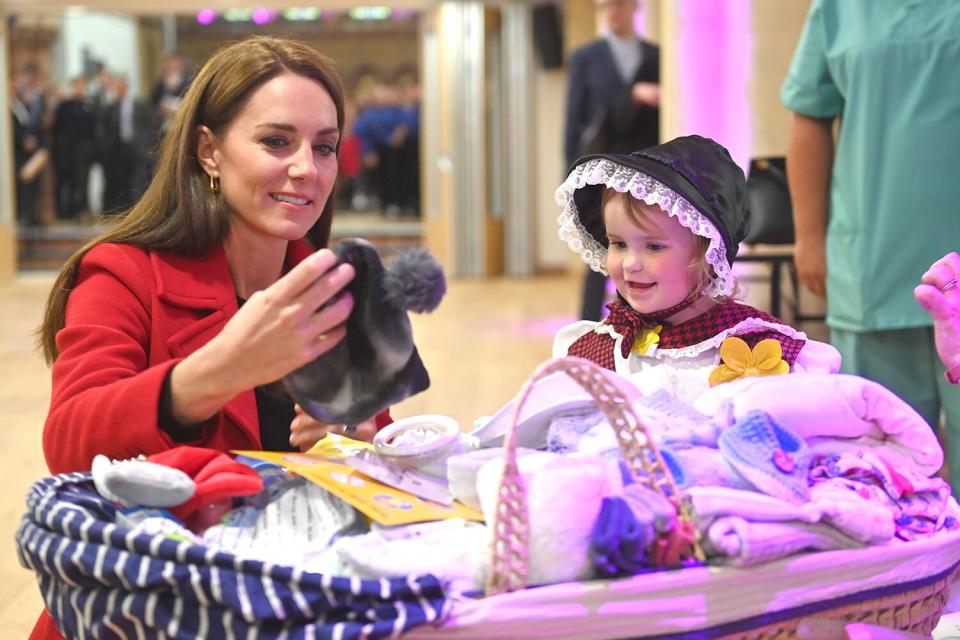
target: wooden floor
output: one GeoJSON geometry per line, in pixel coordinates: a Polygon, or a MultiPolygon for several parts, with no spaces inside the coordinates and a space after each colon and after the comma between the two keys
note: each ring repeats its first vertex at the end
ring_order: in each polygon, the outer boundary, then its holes
{"type": "Polygon", "coordinates": [[[41,449],[41,430],[49,399],[49,373],[35,348],[32,333],[39,321],[51,280],[51,276],[31,276],[17,279],[14,283],[0,284],[0,410],[3,432],[3,444],[0,448],[0,466],[8,483],[0,498],[0,586],[0,638],[21,640],[27,637],[42,606],[40,595],[33,573],[21,568],[17,559],[14,543],[14,535],[25,508],[25,497],[28,488],[33,481],[47,475],[41,449]]]}
{"type": "MultiPolygon", "coordinates": [[[[523,279],[459,280],[450,283],[449,292],[438,310],[430,315],[412,316],[417,345],[433,380],[430,390],[395,407],[392,414],[397,418],[424,413],[442,413],[456,418],[464,429],[469,429],[476,418],[493,413],[515,394],[537,364],[549,358],[552,337],[556,329],[575,318],[581,281],[579,273],[523,279]]],[[[41,430],[49,399],[49,373],[35,349],[32,333],[39,321],[52,277],[51,273],[27,274],[0,286],[0,408],[5,434],[0,453],[0,466],[9,483],[0,498],[0,577],[0,639],[25,639],[42,605],[34,575],[19,565],[12,540],[25,507],[24,498],[31,483],[47,474],[41,451],[41,430]]],[[[765,287],[750,285],[756,297],[747,301],[764,308],[765,287]]],[[[813,335],[819,332],[803,327],[813,335]]]]}
{"type": "MultiPolygon", "coordinates": [[[[436,313],[412,317],[418,348],[432,378],[431,389],[393,408],[395,418],[424,413],[442,413],[456,418],[465,429],[478,417],[492,413],[513,396],[536,365],[549,357],[553,333],[561,325],[573,319],[580,279],[566,275],[527,279],[465,280],[451,283],[448,294],[436,313]]],[[[4,427],[4,443],[0,450],[0,466],[9,483],[0,498],[0,577],[0,639],[25,639],[42,605],[34,574],[20,567],[12,540],[25,507],[24,498],[31,483],[47,474],[41,450],[41,430],[49,399],[49,372],[35,349],[32,333],[37,325],[52,278],[50,274],[32,274],[0,287],[0,413],[4,427]]]]}

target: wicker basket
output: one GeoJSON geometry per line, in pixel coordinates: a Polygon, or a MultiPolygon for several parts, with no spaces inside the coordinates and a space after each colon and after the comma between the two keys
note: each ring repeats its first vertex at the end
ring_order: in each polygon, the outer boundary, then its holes
{"type": "MultiPolygon", "coordinates": [[[[899,593],[834,608],[819,612],[812,617],[843,620],[847,622],[864,622],[884,627],[926,635],[930,634],[937,625],[949,597],[951,585],[959,574],[955,569],[946,576],[930,584],[912,588],[908,587],[899,593]]],[[[803,617],[791,617],[777,623],[748,631],[726,635],[720,637],[731,640],[783,640],[797,638],[797,627],[803,617]]]]}
{"type": "MultiPolygon", "coordinates": [[[[515,456],[515,418],[505,440],[505,470],[497,505],[489,596],[480,599],[452,598],[433,575],[368,581],[326,576],[213,551],[201,545],[133,532],[113,524],[115,507],[96,493],[88,474],[64,474],[36,482],[28,497],[28,508],[16,537],[21,563],[36,572],[46,605],[69,637],[267,638],[392,638],[401,635],[412,640],[660,638],[734,638],[742,640],[794,638],[801,619],[813,617],[867,622],[906,631],[929,633],[936,625],[960,565],[960,531],[896,546],[802,554],[751,567],[697,567],[618,579],[559,584],[526,589],[527,547],[526,505],[515,456]]],[[[634,473],[681,504],[679,492],[646,429],[631,408],[640,393],[618,376],[577,358],[550,361],[534,374],[517,403],[515,417],[535,382],[558,371],[570,376],[594,397],[616,431],[624,455],[634,473]]]]}
{"type": "MultiPolygon", "coordinates": [[[[486,593],[494,600],[520,595],[516,591],[526,588],[528,532],[524,489],[516,462],[515,430],[524,403],[536,381],[559,372],[566,374],[592,396],[616,432],[622,453],[633,474],[672,500],[679,508],[679,518],[690,520],[676,485],[647,428],[632,409],[633,402],[640,397],[639,391],[619,376],[580,358],[564,358],[548,362],[537,370],[522,390],[514,409],[514,417],[504,440],[504,469],[495,517],[491,570],[486,593]]],[[[801,619],[809,616],[870,623],[900,630],[929,634],[936,625],[947,601],[951,584],[957,576],[960,536],[944,536],[940,543],[956,553],[943,554],[943,565],[927,570],[921,579],[879,585],[814,602],[807,602],[780,610],[764,609],[753,616],[692,633],[690,637],[733,638],[741,640],[764,640],[796,637],[796,628],[801,619]]],[[[718,572],[734,572],[748,581],[753,569],[716,568],[718,572]]],[[[698,568],[667,572],[657,577],[693,571],[710,571],[714,568],[698,568]]],[[[664,635],[658,632],[654,637],[683,637],[684,633],[664,635]]],[[[625,581],[650,579],[650,575],[624,579],[625,581]]],[[[602,637],[576,634],[570,637],[602,637]]],[[[455,633],[449,637],[472,637],[455,633]]],[[[785,571],[790,571],[788,563],[782,563],[785,571]]]]}

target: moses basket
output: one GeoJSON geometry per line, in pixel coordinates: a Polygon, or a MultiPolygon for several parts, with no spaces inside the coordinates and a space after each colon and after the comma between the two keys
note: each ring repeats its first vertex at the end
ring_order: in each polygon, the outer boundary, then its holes
{"type": "Polygon", "coordinates": [[[112,523],[116,507],[95,492],[89,473],[64,474],[37,481],[28,494],[28,508],[16,537],[21,563],[36,572],[46,606],[68,638],[377,638],[456,639],[719,638],[759,640],[794,638],[801,619],[827,618],[872,624],[929,635],[941,617],[960,564],[960,534],[956,531],[896,545],[800,554],[750,567],[700,566],[617,579],[574,582],[527,589],[527,526],[524,490],[517,467],[515,437],[517,419],[534,382],[557,373],[566,374],[592,396],[616,433],[623,455],[635,476],[679,503],[680,494],[647,429],[631,407],[639,392],[618,376],[576,357],[547,362],[535,372],[519,396],[504,443],[504,471],[493,528],[492,562],[485,596],[473,598],[447,592],[442,580],[430,575],[374,580],[327,576],[244,558],[191,543],[134,533],[112,523]]]}

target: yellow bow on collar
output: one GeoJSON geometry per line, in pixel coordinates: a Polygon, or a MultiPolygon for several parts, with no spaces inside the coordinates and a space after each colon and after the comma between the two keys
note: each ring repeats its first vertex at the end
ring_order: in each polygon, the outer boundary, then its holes
{"type": "Polygon", "coordinates": [[[663,327],[663,324],[658,324],[653,327],[642,329],[636,336],[631,351],[639,355],[645,355],[652,345],[659,343],[660,339],[660,333],[663,327]]]}
{"type": "Polygon", "coordinates": [[[782,359],[782,347],[778,340],[772,339],[765,339],[759,342],[752,351],[747,343],[739,337],[729,337],[723,341],[720,347],[720,355],[722,363],[712,370],[709,377],[710,387],[744,377],[775,375],[781,375],[789,372],[789,364],[782,359]]]}

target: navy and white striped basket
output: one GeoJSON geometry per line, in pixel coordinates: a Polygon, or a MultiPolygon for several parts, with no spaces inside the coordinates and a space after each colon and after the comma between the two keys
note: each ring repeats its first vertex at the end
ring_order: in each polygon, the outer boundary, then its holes
{"type": "Polygon", "coordinates": [[[58,475],[38,481],[31,488],[27,498],[28,509],[16,535],[20,563],[36,572],[45,603],[64,635],[71,638],[209,638],[269,638],[308,639],[396,638],[409,629],[445,618],[450,606],[441,582],[431,575],[375,580],[335,577],[240,557],[192,543],[138,533],[113,524],[116,507],[96,493],[89,472],[58,475]]]}

